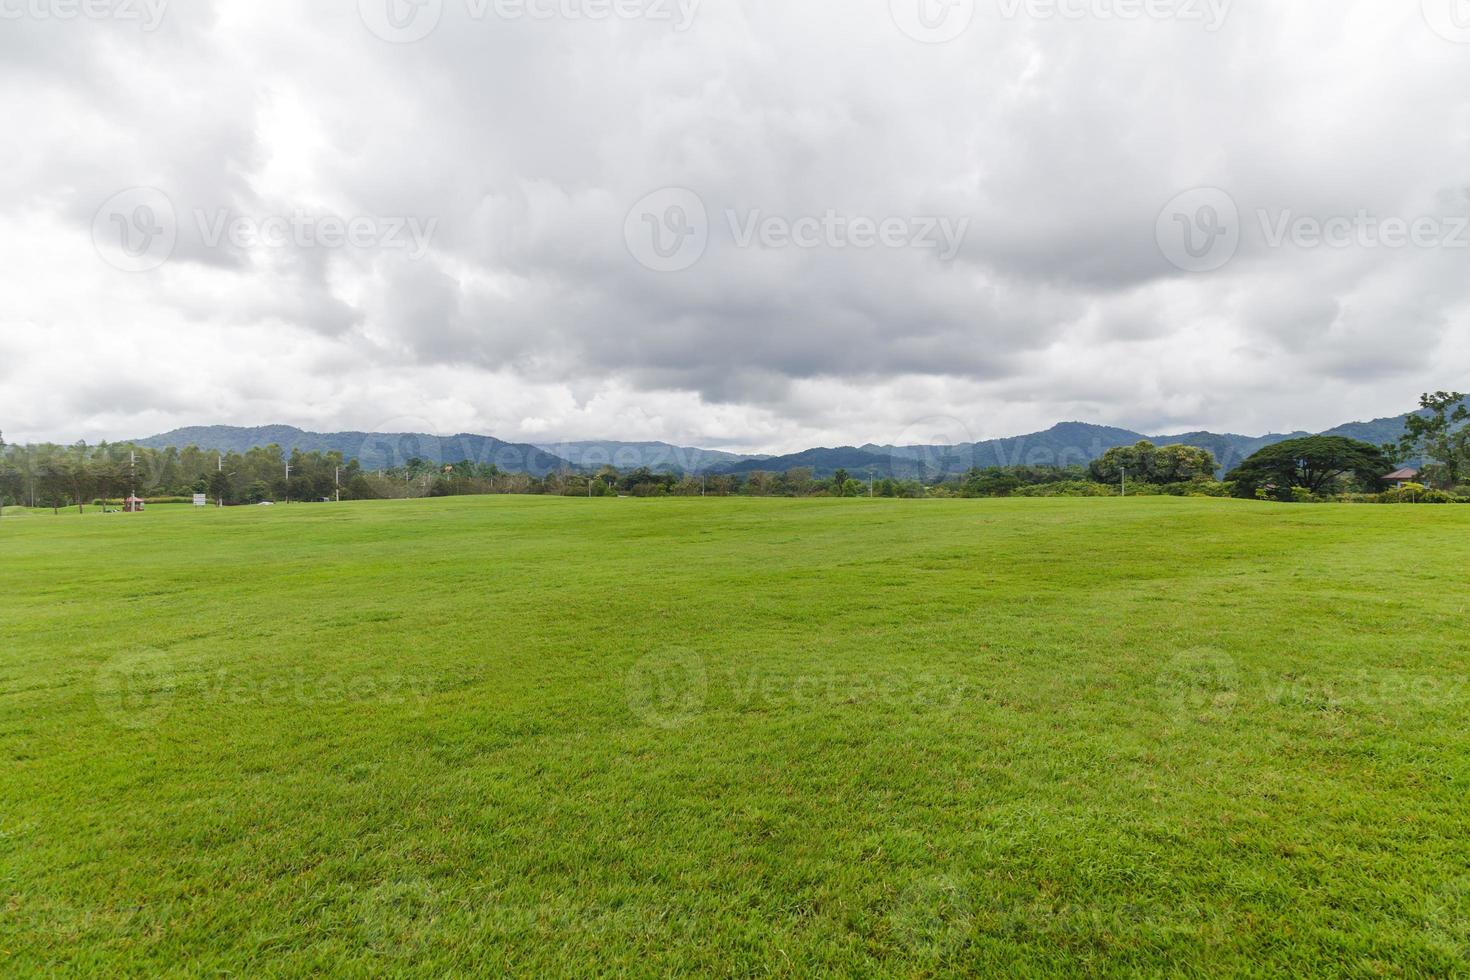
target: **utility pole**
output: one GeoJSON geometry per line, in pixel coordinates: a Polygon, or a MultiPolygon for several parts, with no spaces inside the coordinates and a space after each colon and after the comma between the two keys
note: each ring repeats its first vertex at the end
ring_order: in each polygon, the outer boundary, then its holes
{"type": "Polygon", "coordinates": [[[1127,494],[1127,480],[1126,467],[1121,467],[1121,495],[1126,498],[1127,494]]]}
{"type": "Polygon", "coordinates": [[[334,470],[335,502],[340,504],[340,466],[336,466],[334,470]]]}
{"type": "Polygon", "coordinates": [[[288,461],[285,465],[286,489],[286,504],[289,505],[291,501],[290,498],[290,491],[289,482],[291,470],[291,466],[288,461]]]}

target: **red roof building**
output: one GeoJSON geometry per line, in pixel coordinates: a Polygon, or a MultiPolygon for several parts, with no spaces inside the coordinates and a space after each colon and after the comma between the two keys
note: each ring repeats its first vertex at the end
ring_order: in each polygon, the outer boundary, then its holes
{"type": "Polygon", "coordinates": [[[1394,489],[1401,489],[1406,483],[1416,483],[1420,474],[1420,470],[1411,467],[1401,469],[1382,478],[1386,482],[1392,485],[1394,489]]]}

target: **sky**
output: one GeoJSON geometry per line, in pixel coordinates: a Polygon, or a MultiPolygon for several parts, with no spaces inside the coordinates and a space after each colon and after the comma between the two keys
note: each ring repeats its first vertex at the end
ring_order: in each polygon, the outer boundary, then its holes
{"type": "Polygon", "coordinates": [[[751,452],[785,452],[821,445],[969,442],[1080,420],[1150,432],[1311,430],[1410,410],[1423,390],[1467,388],[1470,344],[1470,0],[316,0],[0,0],[0,427],[8,441],[128,439],[193,424],[290,424],[309,429],[491,434],[510,441],[651,440],[751,452]]]}

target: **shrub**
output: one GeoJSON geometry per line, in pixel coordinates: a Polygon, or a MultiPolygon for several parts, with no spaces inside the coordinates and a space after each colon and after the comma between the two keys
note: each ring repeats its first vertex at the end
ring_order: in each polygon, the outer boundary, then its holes
{"type": "Polygon", "coordinates": [[[1062,482],[1023,487],[1015,491],[1014,495],[1021,497],[1109,497],[1118,495],[1118,490],[1112,486],[1086,481],[1066,481],[1062,482]]]}
{"type": "Polygon", "coordinates": [[[1185,497],[1201,497],[1224,498],[1233,496],[1234,490],[1233,484],[1210,480],[1198,480],[1188,482],[1168,484],[1157,488],[1159,492],[1167,495],[1185,497]]]}
{"type": "Polygon", "coordinates": [[[1392,504],[1445,504],[1459,502],[1455,495],[1443,491],[1430,489],[1418,484],[1406,484],[1402,487],[1387,491],[1380,495],[1380,502],[1392,504]]]}

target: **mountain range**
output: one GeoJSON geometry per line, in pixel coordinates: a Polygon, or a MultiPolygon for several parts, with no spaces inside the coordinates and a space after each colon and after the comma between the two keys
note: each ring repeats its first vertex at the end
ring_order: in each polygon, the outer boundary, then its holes
{"type": "Polygon", "coordinates": [[[294,450],[305,452],[341,452],[346,460],[358,459],[365,470],[380,470],[400,465],[415,457],[442,464],[471,460],[480,463],[493,463],[508,472],[525,472],[537,476],[579,468],[570,461],[528,444],[509,443],[489,436],[470,434],[441,436],[419,433],[375,433],[357,432],[315,433],[284,425],[249,428],[216,426],[182,428],[144,439],[132,440],[135,445],[151,448],[195,446],[208,451],[242,453],[254,447],[278,445],[288,454],[294,450]]]}
{"type": "MultiPolygon", "coordinates": [[[[1263,447],[1312,433],[1300,432],[1251,436],[1205,432],[1152,436],[1130,430],[1068,421],[1029,435],[949,446],[879,446],[816,448],[781,456],[755,456],[655,442],[592,441],[534,445],[506,442],[486,435],[462,434],[447,437],[418,433],[316,433],[282,425],[253,428],[218,426],[184,428],[133,442],[152,448],[195,446],[209,451],[242,452],[254,447],[275,444],[287,451],[339,451],[348,459],[358,458],[366,470],[385,469],[416,457],[444,464],[467,460],[498,465],[502,470],[543,476],[560,471],[594,471],[608,464],[625,471],[645,467],[655,472],[742,476],[757,471],[781,472],[796,468],[810,468],[818,478],[828,478],[840,468],[858,477],[932,478],[966,472],[971,467],[1086,464],[1111,449],[1147,440],[1159,444],[1183,444],[1211,450],[1225,472],[1263,447]]],[[[1404,431],[1406,415],[1340,425],[1319,434],[1343,436],[1378,445],[1397,441],[1404,431]]]]}

